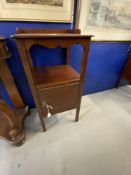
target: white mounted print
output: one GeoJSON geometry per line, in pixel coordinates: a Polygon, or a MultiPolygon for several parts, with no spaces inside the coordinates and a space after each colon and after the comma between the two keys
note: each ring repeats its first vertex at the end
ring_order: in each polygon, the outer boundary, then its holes
{"type": "Polygon", "coordinates": [[[9,20],[16,21],[33,21],[40,22],[38,21],[49,22],[63,22],[70,23],[72,22],[73,8],[74,4],[74,0],[0,0],[0,20],[6,21],[5,20],[11,21],[9,20]]]}
{"type": "Polygon", "coordinates": [[[131,40],[131,0],[82,0],[81,2],[80,17],[79,26],[82,30],[82,32],[88,34],[92,34],[96,37],[92,38],[95,40],[131,40]]]}

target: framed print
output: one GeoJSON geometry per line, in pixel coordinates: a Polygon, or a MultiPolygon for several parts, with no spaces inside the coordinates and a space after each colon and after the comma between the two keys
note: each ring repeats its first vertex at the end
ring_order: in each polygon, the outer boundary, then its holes
{"type": "Polygon", "coordinates": [[[80,9],[79,20],[78,25],[84,34],[89,34],[94,35],[93,41],[94,40],[124,40],[131,41],[131,0],[81,0],[80,9]]]}
{"type": "Polygon", "coordinates": [[[70,23],[72,22],[73,10],[74,0],[0,0],[0,20],[6,21],[4,20],[11,21],[34,21],[53,22],[61,22],[70,23]]]}

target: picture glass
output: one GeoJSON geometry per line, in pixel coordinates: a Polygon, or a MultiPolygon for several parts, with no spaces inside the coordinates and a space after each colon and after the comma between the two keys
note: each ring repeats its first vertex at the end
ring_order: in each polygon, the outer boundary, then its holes
{"type": "Polygon", "coordinates": [[[74,0],[0,0],[0,20],[5,20],[10,21],[8,20],[17,21],[33,21],[40,22],[38,21],[47,22],[51,22],[72,23],[72,17],[74,5],[74,0]]]}
{"type": "Polygon", "coordinates": [[[89,16],[87,20],[87,26],[90,26],[100,28],[118,29],[126,30],[130,30],[131,28],[131,0],[92,0],[90,1],[89,16]]]}
{"type": "Polygon", "coordinates": [[[58,6],[62,7],[63,5],[63,0],[6,0],[7,3],[12,3],[23,4],[27,4],[42,5],[54,6],[58,6]]]}

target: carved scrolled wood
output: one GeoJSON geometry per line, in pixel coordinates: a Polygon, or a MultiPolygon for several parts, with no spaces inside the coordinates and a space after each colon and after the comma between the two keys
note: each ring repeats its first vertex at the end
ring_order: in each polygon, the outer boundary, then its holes
{"type": "MultiPolygon", "coordinates": [[[[21,123],[19,121],[21,120],[18,120],[18,116],[16,116],[15,112],[13,112],[11,108],[1,99],[0,100],[0,115],[2,119],[0,121],[0,126],[1,128],[0,133],[0,137],[7,140],[9,142],[14,145],[20,145],[24,143],[25,139],[25,135],[23,130],[22,127],[21,123]]],[[[27,110],[27,108],[25,111],[26,114],[27,110]]]]}
{"type": "MultiPolygon", "coordinates": [[[[34,33],[39,33],[50,34],[54,33],[57,34],[55,33],[59,34],[57,33],[62,34],[80,34],[81,32],[81,30],[79,29],[72,29],[74,30],[70,29],[58,29],[60,30],[56,29],[37,29],[27,28],[29,29],[23,28],[16,28],[16,32],[17,34],[26,33],[26,34],[29,33],[27,34],[34,33]]],[[[69,47],[67,48],[66,49],[66,64],[69,64],[70,62],[69,58],[70,56],[70,51],[69,47]]],[[[33,65],[30,54],[28,56],[28,52],[27,50],[27,55],[30,66],[33,67],[33,65]]]]}
{"type": "Polygon", "coordinates": [[[68,48],[75,44],[81,44],[84,48],[85,46],[85,42],[84,37],[82,41],[82,38],[80,42],[79,37],[76,39],[75,38],[75,42],[73,38],[69,40],[71,41],[70,42],[63,40],[65,37],[63,38],[52,38],[52,39],[49,43],[49,39],[47,38],[46,40],[45,37],[42,41],[42,39],[37,40],[39,39],[35,40],[31,39],[30,40],[28,39],[27,38],[28,42],[26,42],[26,38],[24,42],[25,47],[27,50],[28,51],[30,50],[32,46],[37,45],[38,45],[49,48],[58,48],[56,47],[64,48],[68,48]]]}
{"type": "Polygon", "coordinates": [[[9,106],[1,99],[0,100],[0,111],[3,115],[8,121],[11,129],[12,129],[17,126],[17,124],[15,116],[13,112],[9,106]]]}

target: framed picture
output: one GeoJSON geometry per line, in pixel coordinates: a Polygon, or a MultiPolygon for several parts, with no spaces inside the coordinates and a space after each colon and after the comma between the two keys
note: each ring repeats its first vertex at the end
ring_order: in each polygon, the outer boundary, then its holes
{"type": "Polygon", "coordinates": [[[72,22],[73,10],[74,0],[0,0],[0,20],[5,21],[5,20],[10,21],[34,21],[53,22],[59,22],[70,23],[72,22]]]}
{"type": "Polygon", "coordinates": [[[119,41],[124,40],[131,41],[131,0],[81,0],[79,12],[79,19],[78,26],[84,34],[90,34],[94,35],[93,41],[94,40],[121,40],[119,41]]]}

